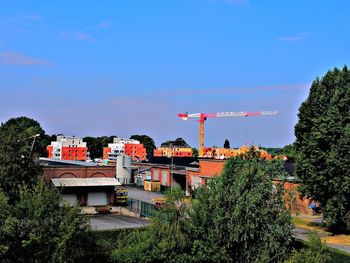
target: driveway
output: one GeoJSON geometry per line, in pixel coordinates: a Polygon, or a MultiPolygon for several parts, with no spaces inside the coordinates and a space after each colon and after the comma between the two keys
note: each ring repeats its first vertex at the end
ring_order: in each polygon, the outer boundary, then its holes
{"type": "MultiPolygon", "coordinates": [[[[294,228],[294,234],[296,238],[303,240],[308,240],[308,236],[309,230],[296,226],[294,228]]],[[[350,246],[348,246],[336,244],[327,243],[326,245],[330,247],[335,248],[342,251],[349,253],[350,253],[350,246]]],[[[326,235],[323,235],[318,232],[318,234],[321,236],[319,237],[323,237],[326,235]]]]}
{"type": "Polygon", "coordinates": [[[150,224],[147,220],[143,219],[124,216],[120,215],[111,214],[107,215],[97,215],[89,216],[90,224],[93,230],[111,230],[118,229],[135,228],[139,228],[144,227],[150,224]]]}
{"type": "Polygon", "coordinates": [[[148,203],[155,204],[155,200],[152,199],[155,199],[164,198],[165,196],[166,195],[157,192],[153,192],[147,191],[140,189],[132,187],[126,187],[128,190],[128,196],[131,198],[142,201],[148,203]]]}

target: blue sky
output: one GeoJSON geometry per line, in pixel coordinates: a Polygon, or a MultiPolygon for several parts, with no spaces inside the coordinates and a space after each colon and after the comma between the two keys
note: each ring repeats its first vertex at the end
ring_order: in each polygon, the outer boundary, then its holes
{"type": "Polygon", "coordinates": [[[311,82],[333,67],[341,67],[348,63],[350,58],[350,33],[348,26],[349,1],[323,1],[309,0],[279,1],[263,0],[120,0],[80,1],[0,0],[0,121],[4,122],[11,117],[24,115],[37,119],[48,133],[59,133],[80,136],[118,135],[128,137],[133,134],[149,134],[158,143],[181,136],[193,146],[198,146],[198,124],[194,121],[184,122],[176,117],[179,112],[204,112],[278,110],[280,115],[273,117],[232,118],[212,119],[206,122],[206,146],[222,146],[226,137],[233,147],[252,143],[267,146],[283,146],[294,141],[294,126],[297,121],[297,111],[302,101],[306,99],[311,82]]]}

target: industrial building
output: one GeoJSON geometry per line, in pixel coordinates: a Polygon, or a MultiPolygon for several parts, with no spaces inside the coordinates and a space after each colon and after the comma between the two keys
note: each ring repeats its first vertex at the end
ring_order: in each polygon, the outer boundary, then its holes
{"type": "Polygon", "coordinates": [[[116,137],[117,138],[113,138],[113,143],[109,143],[108,146],[103,148],[103,159],[108,160],[116,160],[117,156],[125,154],[126,155],[131,157],[133,161],[141,161],[146,160],[146,150],[144,146],[137,140],[131,139],[127,139],[116,137]]]}
{"type": "Polygon", "coordinates": [[[97,166],[97,164],[87,162],[62,160],[46,158],[40,158],[40,161],[43,167],[43,175],[46,182],[61,191],[63,195],[63,199],[72,205],[87,206],[98,206],[113,205],[115,201],[115,197],[114,193],[115,187],[121,185],[116,178],[116,166],[97,166]]]}
{"type": "Polygon", "coordinates": [[[86,161],[89,156],[88,149],[86,143],[80,138],[73,136],[68,136],[58,135],[56,141],[51,142],[51,145],[48,145],[46,149],[47,150],[48,158],[56,159],[61,160],[69,160],[86,161]]]}

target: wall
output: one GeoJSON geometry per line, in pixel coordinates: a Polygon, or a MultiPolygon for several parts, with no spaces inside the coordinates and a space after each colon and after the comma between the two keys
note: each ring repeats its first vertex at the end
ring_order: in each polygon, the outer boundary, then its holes
{"type": "Polygon", "coordinates": [[[211,176],[220,176],[223,169],[225,161],[223,160],[219,160],[207,159],[209,160],[202,159],[204,160],[199,160],[199,174],[202,176],[210,177],[211,176]]]}
{"type": "Polygon", "coordinates": [[[43,167],[43,172],[44,178],[46,182],[50,183],[52,178],[81,178],[102,177],[106,177],[115,178],[116,172],[116,167],[114,166],[102,166],[90,167],[67,166],[63,167],[43,167]]]}

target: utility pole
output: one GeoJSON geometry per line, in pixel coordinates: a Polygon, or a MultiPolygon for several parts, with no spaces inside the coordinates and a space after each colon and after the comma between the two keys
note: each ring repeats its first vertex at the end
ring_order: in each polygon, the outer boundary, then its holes
{"type": "Polygon", "coordinates": [[[171,147],[171,170],[170,174],[171,178],[171,183],[170,181],[171,185],[171,192],[172,194],[173,184],[173,161],[174,149],[173,145],[174,146],[172,142],[171,147]]]}
{"type": "Polygon", "coordinates": [[[36,139],[36,138],[40,136],[40,134],[37,134],[32,137],[33,139],[33,140],[30,153],[29,155],[29,159],[31,157],[34,146],[36,139]]]}

